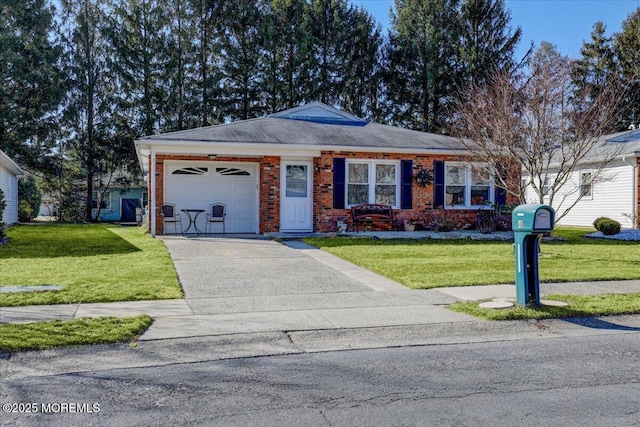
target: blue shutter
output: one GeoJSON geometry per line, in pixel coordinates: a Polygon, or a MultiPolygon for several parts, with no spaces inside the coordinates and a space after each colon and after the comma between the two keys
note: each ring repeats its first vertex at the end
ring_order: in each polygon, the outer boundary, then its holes
{"type": "Polygon", "coordinates": [[[434,202],[433,204],[434,208],[444,207],[445,201],[445,166],[444,161],[434,160],[434,202]]]}
{"type": "Polygon", "coordinates": [[[401,201],[400,205],[401,209],[412,209],[412,187],[413,171],[412,160],[401,160],[401,201]]]}
{"type": "Polygon", "coordinates": [[[506,203],[506,190],[502,188],[496,187],[495,186],[494,199],[494,204],[498,206],[507,204],[506,203]]]}
{"type": "Polygon", "coordinates": [[[346,172],[345,165],[346,163],[345,158],[333,158],[333,209],[345,209],[346,172]]]}

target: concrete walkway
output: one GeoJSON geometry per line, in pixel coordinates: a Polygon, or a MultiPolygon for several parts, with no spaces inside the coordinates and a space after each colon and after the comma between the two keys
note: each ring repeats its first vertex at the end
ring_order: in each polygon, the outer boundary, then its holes
{"type": "MultiPolygon", "coordinates": [[[[410,290],[394,282],[299,241],[279,242],[261,239],[164,237],[186,296],[181,300],[145,301],[47,306],[3,307],[0,311],[0,322],[23,322],[103,316],[129,316],[147,314],[155,318],[154,323],[140,340],[151,340],[275,332],[342,330],[357,328],[371,328],[480,322],[475,318],[448,310],[447,305],[459,300],[477,300],[495,298],[515,298],[515,287],[511,285],[478,286],[424,290],[410,290]]],[[[541,293],[594,294],[640,292],[640,280],[616,282],[541,284],[541,293]]]]}

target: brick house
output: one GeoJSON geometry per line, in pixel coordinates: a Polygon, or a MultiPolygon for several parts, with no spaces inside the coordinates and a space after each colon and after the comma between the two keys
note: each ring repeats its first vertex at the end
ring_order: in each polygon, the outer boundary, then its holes
{"type": "MultiPolygon", "coordinates": [[[[152,235],[164,234],[161,207],[163,203],[173,203],[178,211],[187,208],[209,209],[211,203],[224,203],[227,209],[226,233],[249,233],[335,231],[337,219],[350,220],[350,206],[365,203],[380,203],[391,205],[400,219],[420,217],[430,208],[441,206],[473,222],[476,211],[486,208],[486,202],[505,204],[505,192],[494,186],[493,179],[470,160],[463,146],[454,138],[368,122],[321,103],[315,102],[261,118],[144,137],[134,142],[142,170],[148,176],[150,224],[152,235]]],[[[204,231],[205,215],[199,215],[197,226],[204,231]]]]}

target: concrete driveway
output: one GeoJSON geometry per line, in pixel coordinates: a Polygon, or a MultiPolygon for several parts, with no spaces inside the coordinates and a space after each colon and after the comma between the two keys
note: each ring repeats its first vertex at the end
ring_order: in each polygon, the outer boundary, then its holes
{"type": "Polygon", "coordinates": [[[394,282],[298,241],[281,243],[272,240],[222,237],[204,238],[167,237],[163,239],[173,260],[185,293],[185,300],[191,313],[187,315],[158,317],[141,339],[156,339],[227,334],[394,326],[433,323],[475,321],[471,317],[448,310],[441,305],[453,302],[456,298],[434,290],[412,291],[394,282]]]}

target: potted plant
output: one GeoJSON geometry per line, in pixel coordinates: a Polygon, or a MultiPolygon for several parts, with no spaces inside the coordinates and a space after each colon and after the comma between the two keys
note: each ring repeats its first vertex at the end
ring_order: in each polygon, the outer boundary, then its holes
{"type": "Polygon", "coordinates": [[[406,231],[410,231],[412,232],[416,230],[416,225],[418,221],[415,219],[405,219],[403,222],[405,232],[406,231]]]}

